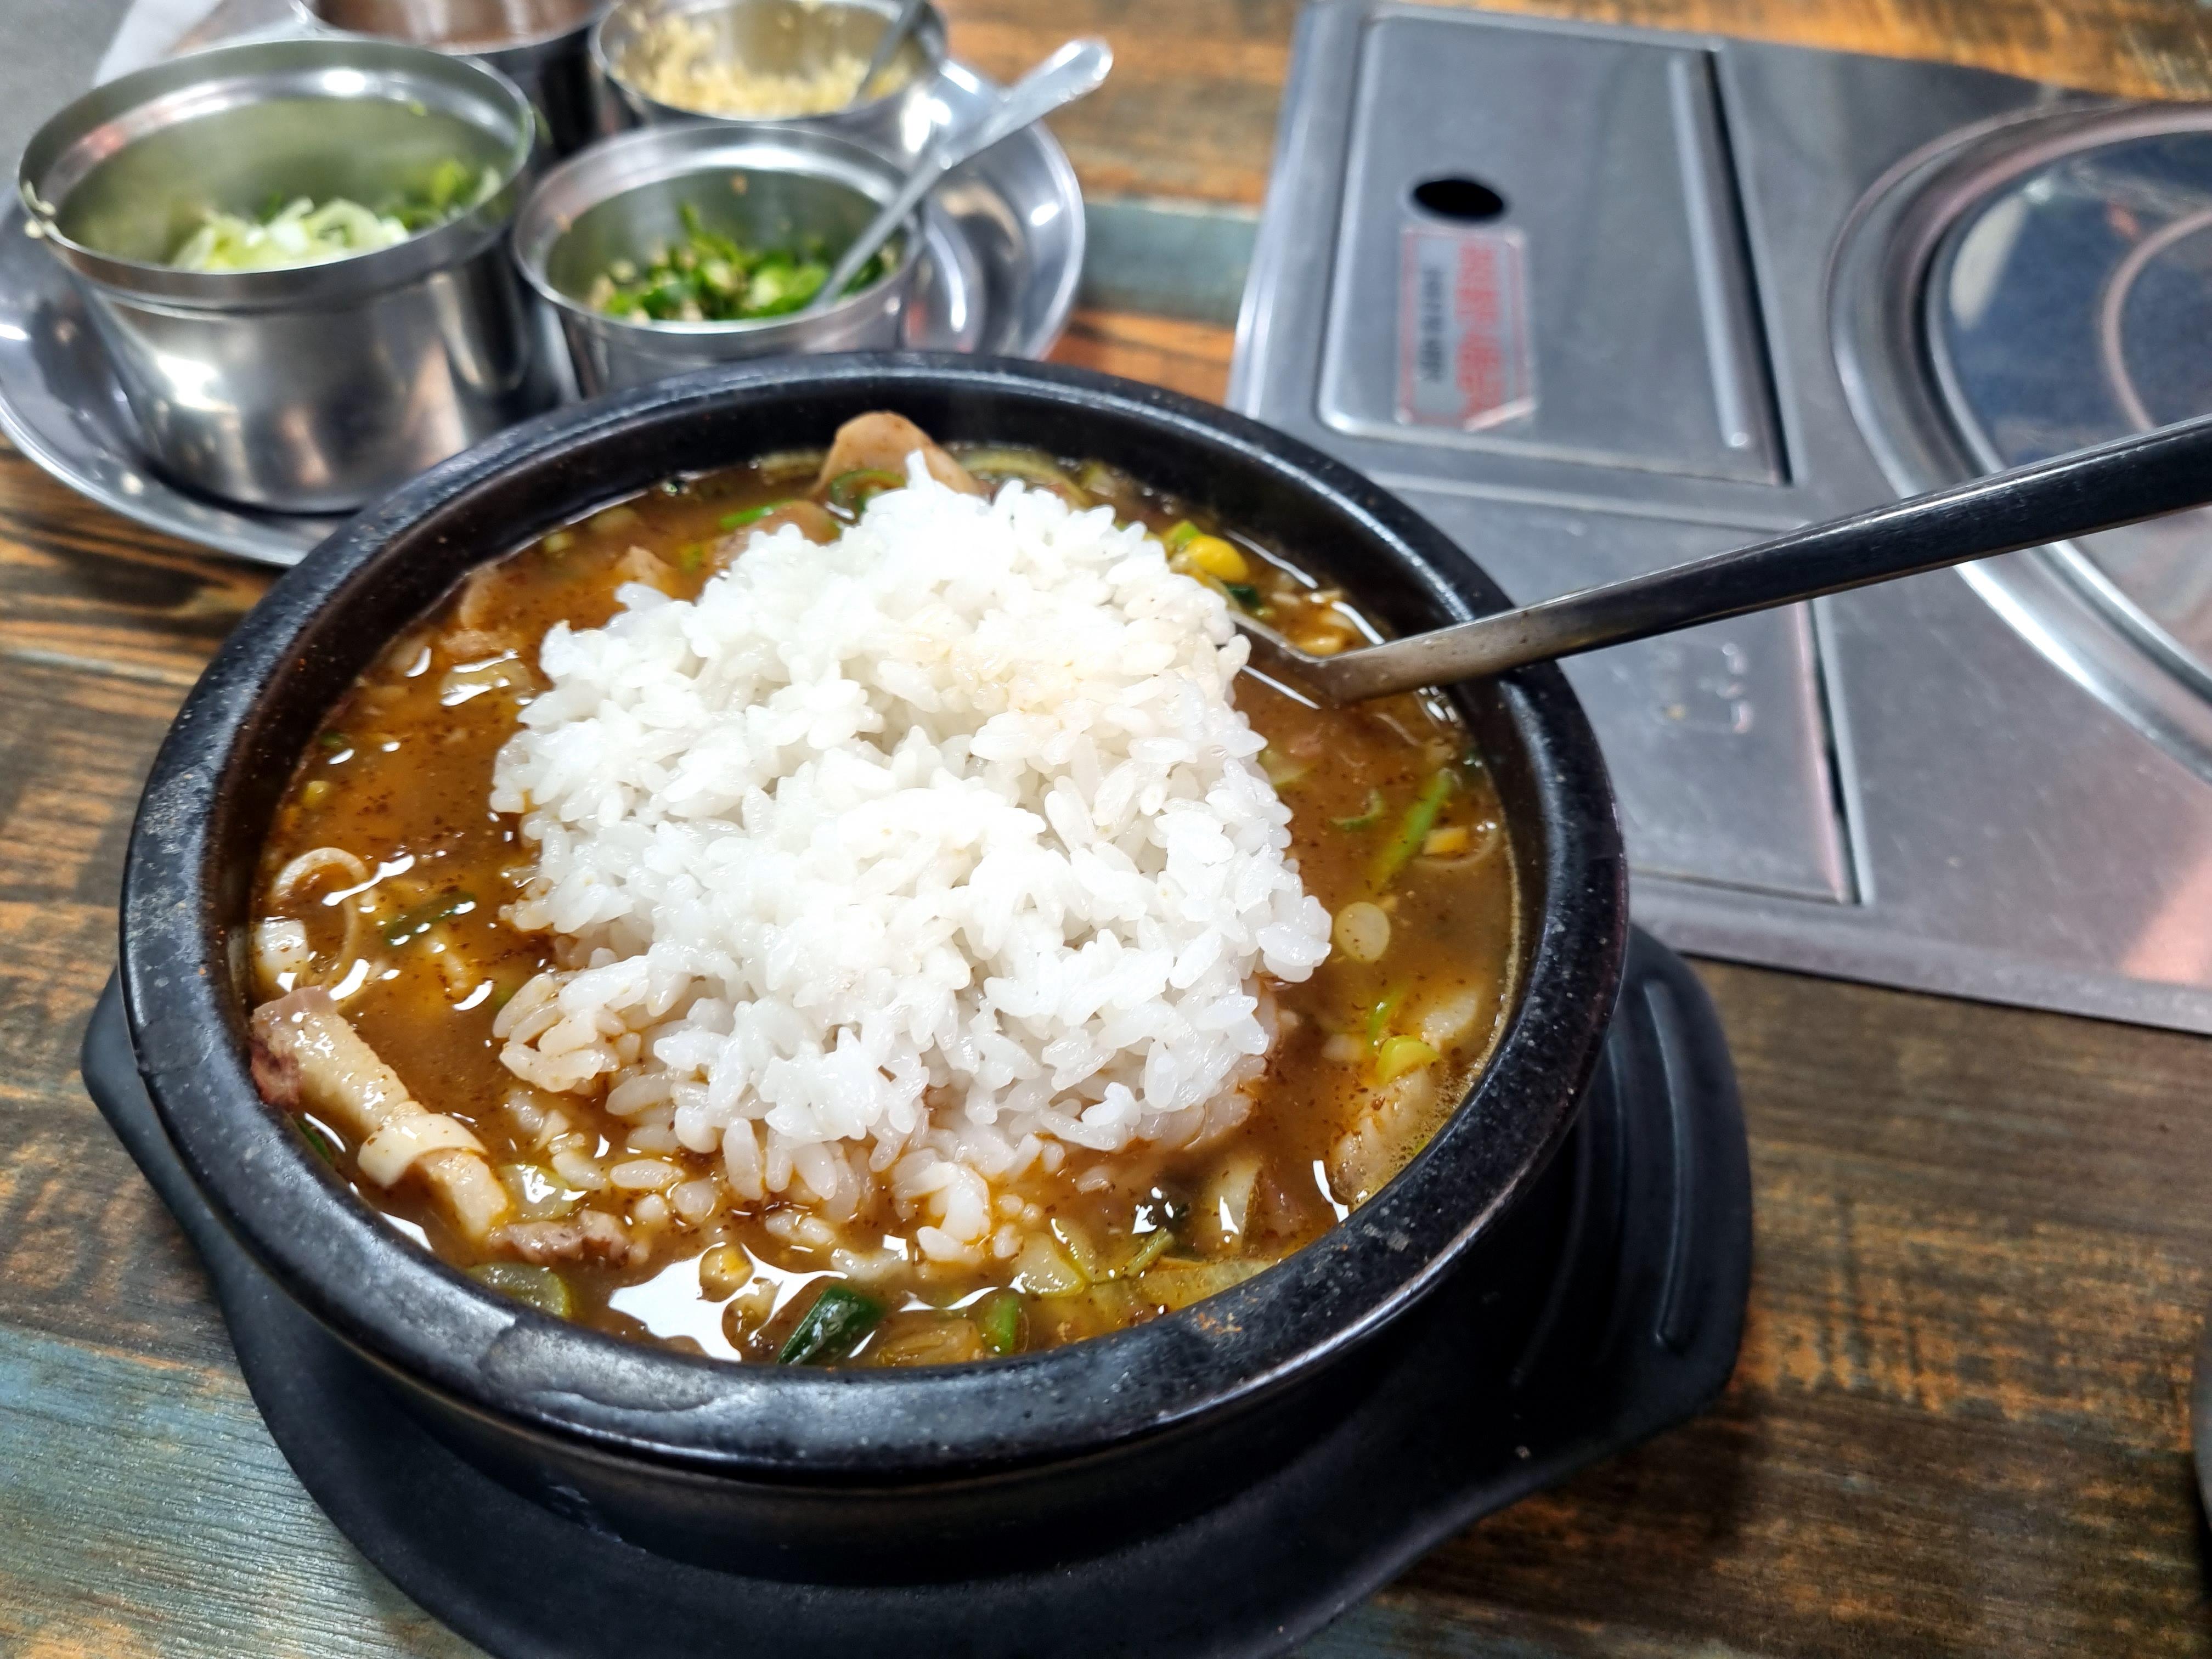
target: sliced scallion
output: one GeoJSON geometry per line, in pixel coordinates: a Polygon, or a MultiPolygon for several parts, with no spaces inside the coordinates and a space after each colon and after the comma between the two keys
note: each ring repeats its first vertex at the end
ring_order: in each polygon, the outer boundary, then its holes
{"type": "Polygon", "coordinates": [[[1025,1330],[1022,1297],[1011,1291],[998,1291],[986,1297],[977,1305],[973,1317],[985,1343],[994,1354],[1006,1355],[1020,1351],[1025,1330]]]}
{"type": "Polygon", "coordinates": [[[1388,1085],[1400,1077],[1432,1063],[1441,1056],[1436,1048],[1415,1037],[1400,1036],[1389,1038],[1377,1050],[1374,1066],[1374,1080],[1377,1086],[1388,1085]]]}
{"type": "Polygon", "coordinates": [[[1385,995],[1368,1010],[1365,1018],[1365,1032],[1370,1048],[1379,1047],[1388,1032],[1392,1020],[1405,995],[1405,988],[1401,986],[1389,989],[1385,995]]]}
{"type": "Polygon", "coordinates": [[[902,487],[906,479],[899,473],[884,469],[857,469],[840,475],[829,485],[828,496],[831,507],[848,514],[856,513],[875,495],[902,487]]]}
{"type": "Polygon", "coordinates": [[[1154,1264],[1175,1243],[1174,1235],[1164,1227],[1159,1227],[1144,1237],[1129,1259],[1115,1268],[1113,1276],[1117,1279],[1130,1278],[1142,1273],[1154,1264]]]}
{"type": "Polygon", "coordinates": [[[1378,892],[1388,886],[1420,848],[1446,802],[1457,786],[1456,775],[1447,767],[1433,773],[1405,814],[1391,839],[1376,854],[1368,872],[1370,887],[1378,892]]]}
{"type": "Polygon", "coordinates": [[[723,531],[732,531],[757,523],[772,513],[789,504],[788,500],[780,500],[722,515],[717,522],[723,531]]]}
{"type": "Polygon", "coordinates": [[[1346,817],[1331,818],[1331,823],[1337,829],[1347,831],[1362,831],[1374,827],[1380,820],[1385,807],[1385,799],[1380,789],[1370,788],[1365,805],[1360,813],[1346,817]]]}
{"type": "Polygon", "coordinates": [[[396,948],[428,932],[437,924],[473,909],[476,902],[472,894],[465,892],[449,892],[405,911],[384,927],[380,935],[387,945],[396,948]]]}
{"type": "Polygon", "coordinates": [[[574,1295],[567,1281],[557,1271],[547,1267],[516,1262],[489,1262],[468,1269],[471,1277],[484,1285],[545,1314],[565,1319],[574,1316],[574,1295]]]}
{"type": "Polygon", "coordinates": [[[778,1352],[777,1363],[791,1364],[833,1364],[849,1358],[885,1314],[881,1304],[845,1285],[835,1283],[827,1285],[778,1352]]]}

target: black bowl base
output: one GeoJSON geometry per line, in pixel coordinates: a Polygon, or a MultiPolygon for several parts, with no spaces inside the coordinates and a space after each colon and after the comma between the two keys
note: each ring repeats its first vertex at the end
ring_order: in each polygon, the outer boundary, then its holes
{"type": "Polygon", "coordinates": [[[212,1215],[178,1162],[142,1088],[112,983],[85,1038],[83,1072],[91,1095],[203,1255],[252,1396],[302,1484],[347,1538],[416,1601],[499,1659],[595,1659],[642,1651],[672,1659],[743,1651],[812,1654],[1255,1656],[1283,1653],[1457,1529],[1704,1409],[1733,1370],[1747,1295],[1751,1241],[1748,1152],[1732,1070],[1710,1002],[1682,961],[1638,933],[1601,1064],[1575,1128],[1536,1188],[1389,1338],[1370,1385],[1347,1416],[1255,1486],[1216,1508],[1109,1553],[1086,1556],[1078,1538],[1057,1567],[918,1584],[825,1585],[747,1577],[676,1563],[556,1516],[488,1478],[426,1431],[379,1372],[289,1300],[212,1215]]]}

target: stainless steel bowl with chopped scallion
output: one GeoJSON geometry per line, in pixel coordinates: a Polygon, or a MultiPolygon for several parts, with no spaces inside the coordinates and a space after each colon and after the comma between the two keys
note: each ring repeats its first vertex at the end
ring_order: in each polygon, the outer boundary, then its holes
{"type": "Polygon", "coordinates": [[[441,158],[422,177],[371,206],[345,197],[276,196],[257,216],[209,207],[198,224],[165,261],[171,268],[199,272],[227,272],[288,269],[380,250],[448,222],[491,198],[503,182],[497,167],[477,167],[451,155],[441,158]]]}

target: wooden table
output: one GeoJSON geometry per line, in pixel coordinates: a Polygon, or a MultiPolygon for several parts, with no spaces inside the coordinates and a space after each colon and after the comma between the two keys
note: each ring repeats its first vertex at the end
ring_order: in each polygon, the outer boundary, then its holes
{"type": "MultiPolygon", "coordinates": [[[[1313,1655],[1577,1656],[2212,1654],[2204,1531],[2187,1454],[2191,1362],[2212,1286],[2212,1050],[2200,1039],[1706,964],[1740,1065],[1757,1186],[1758,1267],[1741,1366],[1712,1414],[1468,1531],[1310,1645],[1313,1655]]],[[[84,1097],[74,1065],[82,1024],[109,966],[118,872],[139,779],[183,690],[266,580],[83,504],[11,453],[0,457],[0,1651],[15,1659],[139,1659],[139,1656],[456,1656],[471,1650],[392,1591],[319,1517],[265,1437],[187,1249],[84,1097]]],[[[992,73],[1012,73],[1070,33],[1106,33],[1121,58],[1114,82],[1058,125],[1093,196],[1169,196],[1249,208],[1261,198],[1295,8],[1286,0],[955,0],[955,49],[992,73]]],[[[2212,95],[2212,12],[2183,0],[1566,0],[1516,8],[1966,61],[2134,95],[2212,95]]],[[[1079,316],[1060,356],[1218,397],[1231,344],[1219,326],[1091,310],[1079,316]]]]}

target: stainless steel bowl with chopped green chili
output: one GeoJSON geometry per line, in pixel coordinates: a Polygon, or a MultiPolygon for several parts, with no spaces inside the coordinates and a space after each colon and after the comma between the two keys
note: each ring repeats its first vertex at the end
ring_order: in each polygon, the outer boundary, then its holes
{"type": "Polygon", "coordinates": [[[714,363],[757,356],[897,346],[922,238],[921,212],[866,266],[836,305],[802,314],[839,256],[897,187],[896,164],[851,141],[778,124],[720,123],[644,129],[589,149],[547,174],[518,217],[514,252],[524,275],[559,316],[579,388],[587,395],[648,382],[714,363]]]}
{"type": "MultiPolygon", "coordinates": [[[[818,239],[797,246],[756,247],[706,227],[694,203],[678,204],[684,230],[681,240],[661,246],[644,263],[627,257],[613,259],[587,292],[590,303],[613,318],[657,322],[720,323],[785,316],[811,301],[827,278],[833,256],[818,239]]],[[[871,257],[845,290],[857,295],[884,277],[896,260],[888,250],[871,257]]]]}

